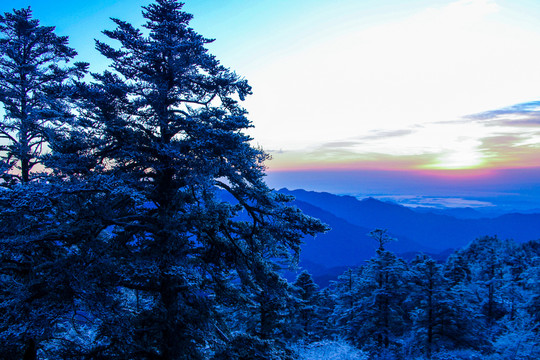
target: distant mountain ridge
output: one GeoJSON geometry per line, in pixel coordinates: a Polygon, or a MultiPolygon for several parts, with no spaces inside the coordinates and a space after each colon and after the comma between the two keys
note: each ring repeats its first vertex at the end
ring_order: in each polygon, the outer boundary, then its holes
{"type": "Polygon", "coordinates": [[[307,214],[319,218],[331,226],[333,230],[325,234],[318,235],[315,239],[307,239],[300,259],[328,267],[333,267],[358,265],[375,254],[375,242],[367,236],[368,232],[376,228],[386,228],[398,241],[389,245],[389,249],[399,254],[422,252],[437,254],[451,248],[455,249],[463,247],[476,238],[488,235],[495,235],[502,239],[511,238],[519,242],[523,242],[540,238],[540,214],[508,214],[492,218],[459,218],[447,215],[414,210],[398,204],[384,202],[371,198],[359,200],[351,196],[345,196],[302,190],[280,189],[281,193],[292,195],[296,198],[295,204],[307,214]]]}
{"type": "MultiPolygon", "coordinates": [[[[330,226],[332,230],[325,234],[320,234],[315,237],[311,237],[307,238],[302,248],[301,258],[328,267],[334,267],[355,265],[359,265],[365,260],[370,258],[375,254],[376,242],[366,235],[373,229],[352,224],[346,220],[311,204],[297,199],[294,204],[299,207],[305,213],[311,216],[318,218],[330,226]]],[[[431,252],[436,250],[414,242],[403,236],[399,241],[390,243],[388,247],[389,249],[398,253],[412,251],[410,250],[419,251],[431,252]]]]}
{"type": "MultiPolygon", "coordinates": [[[[456,208],[435,208],[429,207],[420,206],[412,208],[412,210],[419,213],[431,213],[441,215],[445,215],[453,217],[460,219],[470,219],[493,218],[503,214],[491,214],[484,212],[479,211],[473,208],[468,207],[456,208]]],[[[537,212],[540,213],[540,211],[537,212]]]]}

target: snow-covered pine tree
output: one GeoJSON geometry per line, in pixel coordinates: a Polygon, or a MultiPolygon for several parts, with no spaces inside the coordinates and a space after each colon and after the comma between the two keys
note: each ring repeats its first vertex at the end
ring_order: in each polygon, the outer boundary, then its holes
{"type": "Polygon", "coordinates": [[[485,322],[478,303],[480,298],[478,294],[474,279],[473,264],[463,250],[459,250],[451,254],[444,265],[443,272],[446,285],[445,290],[446,296],[441,302],[441,307],[439,308],[440,324],[440,331],[439,342],[445,349],[465,349],[486,350],[490,346],[486,336],[485,322]]]}
{"type": "Polygon", "coordinates": [[[349,268],[334,281],[332,282],[330,286],[335,303],[333,307],[331,319],[335,326],[336,330],[341,336],[351,340],[355,338],[357,330],[353,328],[353,321],[356,317],[358,309],[357,304],[361,300],[361,296],[358,292],[361,287],[359,283],[364,280],[362,273],[364,267],[358,268],[349,268]]]}
{"type": "MultiPolygon", "coordinates": [[[[250,138],[242,132],[251,125],[239,103],[252,90],[246,81],[220,64],[204,47],[210,42],[188,26],[192,16],[182,11],[182,4],[174,0],[159,0],[144,8],[143,15],[147,20],[143,31],[115,18],[116,30],[103,32],[110,38],[119,42],[119,49],[98,41],[97,49],[112,62],[112,71],[94,75],[94,84],[80,87],[85,96],[81,104],[79,126],[57,136],[53,145],[55,174],[73,179],[91,179],[93,194],[100,193],[105,197],[114,192],[128,195],[136,206],[125,207],[122,214],[95,217],[111,232],[106,257],[109,264],[100,275],[107,294],[118,300],[120,305],[108,312],[94,310],[91,315],[100,318],[100,345],[93,352],[112,358],[200,359],[204,349],[215,349],[234,337],[228,330],[228,314],[234,314],[234,309],[246,309],[256,294],[263,293],[273,298],[283,293],[282,289],[270,289],[267,284],[279,284],[277,270],[296,259],[303,236],[327,229],[317,220],[306,216],[298,209],[289,205],[291,198],[272,191],[264,182],[264,152],[250,145],[250,138]],[[116,185],[119,190],[105,186],[99,189],[99,183],[116,185]]],[[[227,348],[219,349],[220,356],[227,357],[227,348]]]]}
{"type": "Polygon", "coordinates": [[[406,262],[384,248],[385,243],[395,240],[387,232],[387,230],[377,229],[368,234],[379,244],[375,257],[371,258],[364,266],[354,269],[350,269],[340,276],[334,285],[335,289],[336,305],[334,309],[333,317],[336,321],[338,333],[347,338],[360,348],[364,349],[378,356],[395,350],[406,327],[406,314],[404,306],[404,301],[408,292],[408,268],[406,262]]]}
{"type": "Polygon", "coordinates": [[[526,306],[527,310],[531,316],[530,320],[533,322],[536,333],[540,335],[540,240],[536,240],[534,241],[530,241],[521,245],[521,247],[527,256],[527,269],[523,275],[525,282],[524,286],[530,293],[527,300],[526,306]]]}
{"type": "Polygon", "coordinates": [[[398,339],[404,334],[406,323],[406,315],[404,307],[404,301],[409,291],[407,278],[408,272],[407,263],[391,252],[378,248],[376,256],[370,259],[362,272],[362,277],[357,292],[362,295],[361,299],[357,304],[357,309],[353,325],[355,332],[355,341],[375,353],[382,354],[398,344],[398,339]]]}
{"type": "Polygon", "coordinates": [[[471,273],[473,284],[478,287],[477,292],[482,294],[480,303],[481,309],[480,310],[486,320],[486,324],[493,332],[497,332],[497,321],[505,315],[507,311],[505,308],[502,291],[505,268],[505,259],[511,252],[511,242],[499,239],[495,236],[484,236],[474,240],[465,248],[460,251],[467,260],[471,273]]]}
{"type": "MultiPolygon", "coordinates": [[[[78,358],[105,344],[95,337],[96,323],[120,321],[112,316],[97,318],[92,313],[107,314],[119,304],[119,300],[103,289],[104,285],[115,285],[118,278],[102,276],[113,272],[107,269],[114,266],[109,257],[110,248],[109,235],[102,219],[116,217],[132,207],[131,199],[123,194],[124,189],[117,187],[107,193],[95,192],[96,185],[47,177],[48,183],[33,181],[0,192],[0,203],[2,214],[0,221],[0,287],[0,358],[21,358],[25,352],[29,359],[35,358],[39,352],[47,359],[61,359],[78,358]]],[[[102,182],[101,187],[111,187],[117,184],[106,184],[102,182]]]]}
{"type": "Polygon", "coordinates": [[[298,332],[294,335],[299,338],[307,338],[311,340],[314,333],[316,324],[319,316],[319,286],[314,282],[310,273],[304,270],[297,277],[293,284],[297,298],[293,321],[295,329],[298,332]]]}
{"type": "Polygon", "coordinates": [[[70,281],[70,252],[64,237],[54,230],[61,219],[56,205],[60,195],[48,181],[39,182],[39,166],[42,162],[50,131],[63,125],[70,117],[70,98],[72,81],[85,74],[86,64],[67,65],[77,53],[69,46],[67,37],[55,35],[53,27],[40,26],[39,21],[33,18],[29,7],[0,15],[0,99],[5,111],[0,123],[0,249],[0,358],[19,358],[34,359],[45,341],[53,337],[58,319],[64,315],[74,299],[70,281]]]}
{"type": "Polygon", "coordinates": [[[314,326],[314,330],[315,334],[314,339],[319,340],[324,339],[328,339],[333,338],[336,333],[336,327],[332,314],[336,305],[335,298],[332,287],[326,287],[319,291],[319,296],[317,314],[316,320],[314,326]]]}
{"type": "Polygon", "coordinates": [[[32,169],[42,162],[40,158],[47,144],[47,129],[63,123],[65,119],[72,116],[69,107],[70,80],[85,74],[87,63],[76,63],[72,66],[67,66],[77,53],[68,46],[68,37],[54,34],[54,27],[40,26],[38,19],[33,19],[31,9],[27,8],[0,15],[0,102],[4,105],[5,115],[0,122],[0,159],[2,163],[2,175],[4,182],[29,182],[32,178],[32,169]]]}
{"type": "Polygon", "coordinates": [[[503,274],[503,284],[501,288],[502,298],[507,310],[506,316],[498,320],[499,327],[503,329],[493,343],[494,349],[503,358],[540,358],[540,349],[538,345],[540,336],[540,286],[540,240],[534,240],[521,244],[511,242],[505,252],[505,270],[503,274]]]}
{"type": "Polygon", "coordinates": [[[430,359],[433,352],[445,346],[448,346],[447,334],[445,332],[445,323],[450,321],[444,318],[448,315],[448,303],[451,299],[451,295],[447,290],[447,281],[443,275],[442,266],[429,256],[422,254],[418,254],[413,260],[410,265],[409,277],[411,284],[411,290],[409,294],[407,302],[411,304],[412,322],[411,330],[413,341],[411,348],[417,351],[425,353],[430,359]]]}

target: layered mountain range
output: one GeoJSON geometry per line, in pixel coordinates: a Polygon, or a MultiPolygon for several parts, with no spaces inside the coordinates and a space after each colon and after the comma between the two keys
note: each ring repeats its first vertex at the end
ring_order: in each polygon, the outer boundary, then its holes
{"type": "MultiPolygon", "coordinates": [[[[305,239],[301,255],[301,266],[311,272],[315,276],[330,276],[335,273],[340,273],[346,267],[360,265],[375,254],[376,242],[366,234],[377,228],[387,229],[389,234],[398,240],[388,244],[388,249],[405,258],[412,258],[416,253],[424,252],[442,260],[451,253],[452,249],[457,249],[465,246],[476,238],[488,235],[497,236],[502,239],[512,239],[521,242],[540,238],[540,214],[528,214],[512,213],[490,218],[484,217],[470,209],[463,209],[459,214],[471,214],[470,218],[451,216],[438,210],[430,213],[426,208],[417,210],[393,203],[385,202],[370,198],[360,200],[351,196],[342,196],[326,193],[298,190],[281,189],[280,192],[294,196],[296,205],[306,214],[320,219],[333,229],[329,232],[305,239]]],[[[458,213],[455,208],[449,214],[458,213]]]]}

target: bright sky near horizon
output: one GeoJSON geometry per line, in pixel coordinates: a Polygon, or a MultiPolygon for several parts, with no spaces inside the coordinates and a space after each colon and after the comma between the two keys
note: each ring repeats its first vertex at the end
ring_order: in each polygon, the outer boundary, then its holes
{"type": "MultiPolygon", "coordinates": [[[[209,48],[222,63],[248,79],[255,93],[244,103],[256,128],[250,131],[256,142],[273,155],[268,165],[271,170],[338,168],[343,169],[467,169],[540,167],[540,49],[540,2],[532,0],[414,0],[405,2],[400,0],[337,0],[332,2],[319,0],[271,0],[249,1],[188,0],[184,9],[194,15],[191,26],[204,36],[217,39],[209,48]]],[[[93,38],[105,39],[100,31],[114,28],[108,17],[117,17],[138,26],[143,23],[140,6],[149,4],[149,0],[98,0],[92,1],[11,0],[0,3],[0,12],[30,6],[43,25],[55,25],[59,35],[69,35],[71,45],[80,53],[79,60],[90,62],[94,71],[104,70],[106,64],[94,48],[93,38]]]]}

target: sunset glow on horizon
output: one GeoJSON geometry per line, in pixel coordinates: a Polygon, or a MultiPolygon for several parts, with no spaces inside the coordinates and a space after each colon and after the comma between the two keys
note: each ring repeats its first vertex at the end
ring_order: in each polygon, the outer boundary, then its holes
{"type": "MultiPolygon", "coordinates": [[[[270,65],[261,82],[264,86],[261,96],[255,95],[246,103],[256,126],[253,132],[254,140],[269,151],[273,158],[268,164],[269,171],[297,171],[305,169],[430,170],[439,174],[452,174],[441,170],[494,169],[539,167],[540,125],[540,47],[530,44],[540,44],[540,23],[532,23],[524,10],[539,11],[538,7],[526,2],[468,0],[431,3],[412,9],[405,15],[394,1],[385,10],[396,10],[385,21],[365,27],[351,25],[349,31],[291,53],[270,65]]],[[[256,94],[260,73],[253,77],[256,94]]]]}
{"type": "MultiPolygon", "coordinates": [[[[420,176],[451,179],[482,178],[491,181],[499,175],[498,170],[540,168],[540,25],[540,3],[532,0],[415,0],[404,2],[397,0],[339,0],[332,2],[320,0],[267,0],[252,2],[243,1],[187,0],[184,10],[195,15],[190,25],[205,37],[217,39],[207,46],[222,64],[246,78],[253,88],[253,94],[243,103],[255,128],[248,130],[255,146],[260,146],[273,157],[266,164],[269,174],[315,171],[379,171],[414,172],[420,176]]],[[[102,71],[108,66],[94,49],[94,38],[103,39],[101,31],[115,27],[109,17],[126,20],[137,26],[143,24],[139,6],[149,4],[149,0],[123,0],[76,3],[60,0],[13,0],[0,4],[0,12],[30,6],[43,25],[55,25],[60,35],[69,35],[71,44],[79,53],[78,60],[90,62],[92,71],[102,71]]]]}

